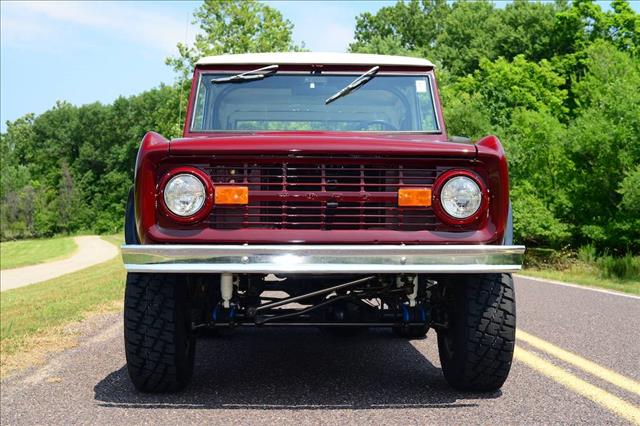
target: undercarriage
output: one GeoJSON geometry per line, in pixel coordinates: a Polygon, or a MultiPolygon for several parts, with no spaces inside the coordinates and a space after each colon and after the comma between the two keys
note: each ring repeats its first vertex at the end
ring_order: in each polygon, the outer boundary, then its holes
{"type": "Polygon", "coordinates": [[[372,327],[388,327],[397,335],[406,338],[423,338],[431,327],[437,332],[437,343],[443,375],[455,389],[477,391],[493,391],[501,387],[509,374],[515,343],[515,299],[511,275],[503,273],[477,274],[377,274],[363,275],[239,274],[225,273],[219,274],[131,273],[127,274],[125,298],[125,348],[129,375],[138,389],[149,392],[176,391],[186,387],[193,373],[197,337],[240,327],[318,327],[326,333],[343,337],[354,336],[372,327]]]}
{"type": "Polygon", "coordinates": [[[192,304],[192,329],[231,328],[241,326],[316,326],[324,329],[349,328],[355,331],[371,327],[391,327],[400,335],[424,335],[429,328],[447,327],[443,311],[436,308],[442,303],[442,292],[438,280],[422,275],[403,274],[397,275],[368,275],[364,276],[340,275],[219,274],[215,275],[190,275],[186,278],[192,304]]]}

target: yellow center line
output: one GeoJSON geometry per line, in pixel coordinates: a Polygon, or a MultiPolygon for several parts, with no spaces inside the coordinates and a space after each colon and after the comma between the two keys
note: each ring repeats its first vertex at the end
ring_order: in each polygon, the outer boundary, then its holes
{"type": "Polygon", "coordinates": [[[516,339],[526,343],[559,359],[575,366],[587,372],[620,388],[640,396],[640,383],[577,355],[573,353],[560,348],[546,341],[518,329],[516,332],[516,339]]]}
{"type": "Polygon", "coordinates": [[[602,389],[591,384],[560,368],[538,356],[517,346],[516,346],[514,354],[515,359],[573,391],[591,400],[619,416],[637,425],[640,425],[640,408],[617,397],[602,389]]]}

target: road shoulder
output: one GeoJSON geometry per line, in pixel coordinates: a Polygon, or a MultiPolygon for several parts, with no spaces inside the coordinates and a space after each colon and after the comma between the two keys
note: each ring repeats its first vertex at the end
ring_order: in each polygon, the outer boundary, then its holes
{"type": "Polygon", "coordinates": [[[78,248],[74,254],[66,259],[18,268],[4,270],[0,272],[0,291],[4,291],[29,285],[52,279],[64,275],[107,261],[117,256],[119,252],[117,247],[98,236],[80,236],[74,238],[78,248]]]}

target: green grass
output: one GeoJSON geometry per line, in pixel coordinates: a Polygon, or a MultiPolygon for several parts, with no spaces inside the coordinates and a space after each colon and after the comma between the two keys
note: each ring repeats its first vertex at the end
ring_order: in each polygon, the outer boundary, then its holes
{"type": "Polygon", "coordinates": [[[42,263],[67,257],[74,253],[77,247],[72,237],[57,237],[59,238],[12,241],[0,243],[0,269],[9,269],[24,266],[42,263]]]}
{"type": "MultiPolygon", "coordinates": [[[[105,305],[123,298],[125,273],[120,256],[104,263],[47,281],[3,292],[0,301],[0,350],[3,359],[18,351],[29,350],[25,346],[25,342],[28,338],[69,322],[82,319],[84,314],[105,305]]],[[[118,246],[122,243],[122,236],[116,235],[102,238],[118,246]]]]}
{"type": "Polygon", "coordinates": [[[622,256],[613,256],[607,253],[598,254],[595,247],[591,245],[581,246],[577,251],[566,251],[542,248],[529,248],[525,256],[525,267],[521,274],[548,279],[573,283],[619,291],[634,294],[640,294],[640,256],[635,256],[629,253],[622,256]]]}
{"type": "Polygon", "coordinates": [[[583,285],[608,289],[633,294],[640,294],[640,280],[622,280],[618,279],[601,277],[598,272],[589,267],[575,265],[565,270],[561,270],[534,268],[527,268],[522,270],[519,274],[583,285]]]}

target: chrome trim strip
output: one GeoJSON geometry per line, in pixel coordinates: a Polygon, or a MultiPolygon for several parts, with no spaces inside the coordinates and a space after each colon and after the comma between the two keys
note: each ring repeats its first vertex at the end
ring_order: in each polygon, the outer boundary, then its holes
{"type": "Polygon", "coordinates": [[[126,270],[132,272],[191,273],[400,273],[459,273],[514,272],[521,269],[525,246],[471,245],[326,245],[122,245],[122,254],[126,270]]]}
{"type": "MultiPolygon", "coordinates": [[[[429,87],[432,104],[433,112],[436,122],[436,126],[437,128],[435,132],[442,133],[442,129],[438,112],[438,109],[435,100],[435,96],[433,88],[434,88],[434,82],[435,76],[432,70],[430,73],[427,73],[427,78],[429,82],[429,87]]],[[[431,131],[426,131],[429,132],[431,131]]]]}
{"type": "Polygon", "coordinates": [[[196,110],[198,102],[198,99],[200,92],[201,83],[203,75],[204,74],[200,73],[197,84],[196,93],[194,99],[194,103],[193,107],[191,111],[191,114],[189,126],[189,129],[192,133],[193,129],[196,115],[196,110]]]}

